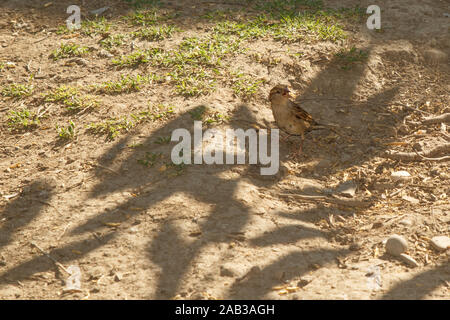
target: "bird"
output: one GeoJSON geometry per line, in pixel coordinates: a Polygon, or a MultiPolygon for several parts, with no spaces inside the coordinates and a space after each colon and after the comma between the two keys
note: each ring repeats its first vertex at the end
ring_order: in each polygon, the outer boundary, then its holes
{"type": "MultiPolygon", "coordinates": [[[[312,116],[308,112],[303,109],[296,103],[291,100],[290,91],[286,85],[278,84],[271,89],[269,96],[269,100],[271,104],[272,113],[276,123],[279,128],[290,136],[300,136],[301,140],[299,150],[296,154],[300,155],[303,150],[304,134],[313,130],[329,128],[329,125],[321,124],[314,120],[312,116]]],[[[335,131],[331,128],[332,131],[335,131]]]]}

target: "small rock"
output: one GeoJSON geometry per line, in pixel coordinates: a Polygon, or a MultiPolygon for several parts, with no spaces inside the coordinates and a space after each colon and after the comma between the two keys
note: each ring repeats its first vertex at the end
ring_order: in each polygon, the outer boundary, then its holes
{"type": "Polygon", "coordinates": [[[385,248],[387,253],[392,255],[394,256],[398,256],[403,253],[408,249],[408,244],[407,242],[402,236],[398,235],[391,235],[386,242],[385,248]]]}
{"type": "Polygon", "coordinates": [[[356,192],[357,186],[354,181],[350,180],[340,184],[336,190],[338,192],[342,195],[349,197],[354,197],[356,192]]]}
{"type": "Polygon", "coordinates": [[[117,281],[117,282],[122,280],[123,278],[123,274],[120,272],[116,272],[114,276],[114,280],[117,281]]]}
{"type": "Polygon", "coordinates": [[[110,58],[114,57],[114,55],[103,49],[98,52],[98,56],[104,58],[110,58]]]}
{"type": "Polygon", "coordinates": [[[137,233],[139,231],[137,227],[135,226],[129,228],[129,232],[135,234],[133,233],[137,233]]]}
{"type": "Polygon", "coordinates": [[[410,174],[406,171],[396,171],[398,172],[393,172],[391,175],[391,179],[395,181],[404,182],[410,181],[412,178],[410,174]]]}
{"type": "Polygon", "coordinates": [[[448,249],[446,248],[450,248],[450,238],[446,236],[436,236],[432,238],[430,242],[435,249],[439,251],[444,251],[448,249]]]}
{"type": "Polygon", "coordinates": [[[406,226],[411,226],[415,223],[411,220],[412,219],[406,218],[404,219],[400,221],[399,220],[399,224],[406,226]]]}
{"type": "Polygon", "coordinates": [[[399,255],[399,256],[403,262],[404,262],[410,266],[413,267],[417,267],[420,265],[413,258],[406,254],[403,253],[399,255]]]}

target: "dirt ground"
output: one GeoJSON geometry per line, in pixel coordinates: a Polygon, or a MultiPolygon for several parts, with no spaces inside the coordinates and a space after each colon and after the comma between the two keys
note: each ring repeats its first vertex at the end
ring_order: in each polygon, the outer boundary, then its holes
{"type": "MultiPolygon", "coordinates": [[[[450,173],[448,160],[430,160],[414,157],[414,150],[424,151],[447,145],[446,153],[429,154],[433,158],[448,156],[449,133],[444,123],[426,124],[423,119],[449,112],[450,2],[437,0],[377,1],[381,9],[381,31],[367,30],[365,16],[345,24],[345,40],[280,41],[269,36],[242,41],[248,51],[224,56],[224,63],[260,81],[251,97],[238,96],[226,79],[217,80],[216,88],[207,94],[181,95],[168,75],[143,86],[140,91],[111,94],[88,91],[90,85],[118,79],[119,74],[143,74],[166,71],[150,63],[122,69],[112,64],[112,59],[147,48],[174,48],[187,37],[209,35],[216,21],[203,18],[204,13],[224,10],[234,17],[253,13],[242,1],[161,1],[157,10],[176,12],[169,22],[183,30],[164,40],[130,40],[109,52],[99,45],[105,34],[58,33],[68,15],[65,8],[74,3],[82,8],[82,20],[89,18],[88,11],[110,5],[104,16],[116,24],[108,33],[127,33],[138,30],[121,18],[136,9],[125,1],[36,1],[8,0],[0,2],[0,91],[12,83],[33,83],[33,94],[21,97],[0,96],[0,299],[450,299],[450,250],[438,251],[429,244],[434,236],[450,236],[450,173]],[[338,125],[337,134],[323,129],[307,135],[301,157],[291,157],[299,142],[295,137],[280,143],[280,170],[276,176],[261,176],[258,165],[200,165],[172,166],[168,160],[174,143],[160,143],[177,128],[193,129],[193,108],[207,105],[212,115],[223,115],[224,120],[211,123],[216,128],[275,127],[267,96],[270,89],[278,83],[289,84],[297,101],[319,121],[338,125]],[[113,118],[118,119],[146,109],[148,105],[173,105],[173,111],[120,132],[114,139],[88,131],[88,124],[113,118]],[[41,95],[62,85],[71,85],[101,100],[97,108],[68,113],[60,104],[43,100],[41,95]],[[395,233],[408,240],[408,254],[418,263],[415,268],[385,253],[384,240],[395,233]],[[11,130],[8,120],[12,111],[25,107],[43,116],[32,130],[11,130]],[[62,43],[71,41],[89,48],[80,60],[65,58],[56,61],[48,56],[62,43]],[[73,264],[81,269],[81,289],[65,291],[67,268],[73,264]],[[55,126],[66,126],[70,118],[76,124],[76,137],[66,140],[59,138],[55,126]],[[366,53],[366,59],[343,62],[338,52],[353,47],[366,53]],[[356,193],[340,203],[333,200],[343,183],[356,185],[356,193]],[[412,178],[402,184],[391,179],[392,171],[408,171],[412,178]],[[407,161],[389,155],[403,152],[413,154],[407,161]],[[285,194],[322,197],[314,200],[285,194]],[[33,243],[63,266],[58,266],[33,243]]],[[[324,1],[324,8],[361,6],[364,10],[374,1],[324,1]]]]}

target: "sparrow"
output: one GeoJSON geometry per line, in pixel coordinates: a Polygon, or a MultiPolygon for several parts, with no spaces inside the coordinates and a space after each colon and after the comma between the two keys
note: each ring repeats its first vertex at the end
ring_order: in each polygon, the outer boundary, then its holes
{"type": "Polygon", "coordinates": [[[271,89],[269,96],[269,100],[271,103],[271,107],[276,124],[282,131],[286,132],[289,136],[293,135],[301,137],[301,140],[298,154],[302,154],[304,136],[307,132],[318,129],[324,129],[328,127],[327,125],[320,124],[314,120],[310,114],[299,106],[298,104],[290,100],[291,96],[290,96],[288,87],[284,85],[277,85],[271,89]]]}

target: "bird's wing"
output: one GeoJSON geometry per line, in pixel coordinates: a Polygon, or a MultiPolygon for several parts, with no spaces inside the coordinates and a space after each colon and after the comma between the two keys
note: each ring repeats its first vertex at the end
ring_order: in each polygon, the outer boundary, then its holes
{"type": "Polygon", "coordinates": [[[293,113],[296,118],[305,122],[311,125],[313,125],[317,123],[315,121],[310,114],[303,109],[297,104],[291,101],[291,102],[290,106],[293,113]]]}

